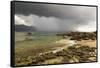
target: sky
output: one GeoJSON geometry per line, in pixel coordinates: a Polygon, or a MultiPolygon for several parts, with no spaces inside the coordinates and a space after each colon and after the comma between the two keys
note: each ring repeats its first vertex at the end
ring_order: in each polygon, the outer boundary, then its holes
{"type": "Polygon", "coordinates": [[[73,31],[88,32],[96,31],[96,7],[83,6],[67,5],[48,4],[36,3],[31,3],[19,2],[15,2],[15,25],[22,25],[31,26],[35,27],[37,31],[41,31],[54,32],[64,32],[73,31]]]}

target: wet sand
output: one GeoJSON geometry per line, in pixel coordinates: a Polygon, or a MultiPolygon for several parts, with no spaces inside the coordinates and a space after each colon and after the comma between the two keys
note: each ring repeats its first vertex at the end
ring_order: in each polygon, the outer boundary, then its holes
{"type": "Polygon", "coordinates": [[[81,44],[83,46],[96,47],[96,40],[80,40],[82,41],[77,41],[77,44],[81,44]]]}

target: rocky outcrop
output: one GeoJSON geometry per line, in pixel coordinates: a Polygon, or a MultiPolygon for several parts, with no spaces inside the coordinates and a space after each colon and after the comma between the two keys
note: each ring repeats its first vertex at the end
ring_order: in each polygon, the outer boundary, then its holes
{"type": "Polygon", "coordinates": [[[35,56],[35,57],[30,56],[26,58],[23,60],[23,57],[21,60],[21,57],[18,61],[17,59],[17,63],[16,63],[18,67],[18,65],[21,66],[19,64],[23,65],[21,64],[28,65],[33,65],[48,64],[57,64],[57,62],[58,64],[57,59],[55,63],[55,60],[54,63],[51,62],[47,63],[43,63],[46,62],[48,59],[50,61],[51,60],[54,61],[52,59],[55,59],[59,57],[62,57],[61,61],[59,58],[60,62],[59,63],[72,63],[87,62],[95,62],[96,60],[96,48],[95,47],[83,46],[75,44],[75,46],[71,46],[67,48],[62,50],[55,53],[51,52],[41,53],[41,56],[40,54],[35,56]]]}
{"type": "Polygon", "coordinates": [[[63,38],[66,38],[66,36],[71,37],[70,39],[73,40],[79,40],[77,41],[83,40],[87,40],[92,39],[90,40],[95,40],[97,35],[96,36],[97,32],[67,32],[69,33],[61,34],[56,34],[59,36],[63,36],[63,38]]]}

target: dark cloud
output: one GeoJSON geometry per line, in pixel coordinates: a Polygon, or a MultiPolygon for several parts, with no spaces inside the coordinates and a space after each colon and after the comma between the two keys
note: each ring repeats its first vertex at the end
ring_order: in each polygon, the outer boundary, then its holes
{"type": "Polygon", "coordinates": [[[24,2],[26,3],[22,2],[15,2],[15,13],[17,14],[21,14],[26,15],[35,14],[41,16],[48,16],[46,17],[53,16],[63,18],[71,18],[69,19],[73,18],[71,19],[76,18],[78,19],[79,18],[91,19],[94,19],[96,15],[95,16],[96,12],[96,7],[91,7],[83,6],[79,6],[65,5],[60,5],[48,4],[34,3],[28,3],[24,2]]]}
{"type": "Polygon", "coordinates": [[[36,14],[36,15],[49,17],[50,16],[61,17],[63,15],[57,13],[60,11],[55,11],[55,9],[53,10],[50,9],[48,5],[49,4],[45,4],[33,3],[24,3],[20,2],[22,3],[18,2],[18,4],[16,1],[15,6],[15,10],[16,12],[14,13],[19,14],[28,15],[32,14],[36,14]]]}
{"type": "Polygon", "coordinates": [[[96,28],[96,7],[80,6],[64,5],[59,5],[49,4],[33,3],[19,2],[15,2],[15,14],[16,18],[15,19],[15,23],[20,24],[35,26],[38,30],[43,31],[73,31],[82,29],[82,31],[84,27],[84,29],[86,28],[90,29],[91,28],[93,28],[94,31],[96,28]],[[90,27],[91,24],[92,27],[90,27]],[[90,28],[88,28],[89,25],[90,28]],[[88,26],[86,26],[87,24],[88,26]],[[80,28],[81,27],[83,28],[80,28]]]}

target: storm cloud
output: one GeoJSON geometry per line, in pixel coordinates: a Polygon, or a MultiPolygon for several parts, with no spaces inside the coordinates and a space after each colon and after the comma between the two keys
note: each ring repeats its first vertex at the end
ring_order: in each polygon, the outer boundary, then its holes
{"type": "Polygon", "coordinates": [[[15,24],[19,25],[21,24],[29,26],[33,26],[39,31],[55,31],[59,32],[60,30],[60,32],[75,31],[95,31],[96,29],[96,7],[83,6],[79,6],[65,5],[59,5],[49,4],[33,3],[27,3],[19,2],[15,2],[15,24]]]}

